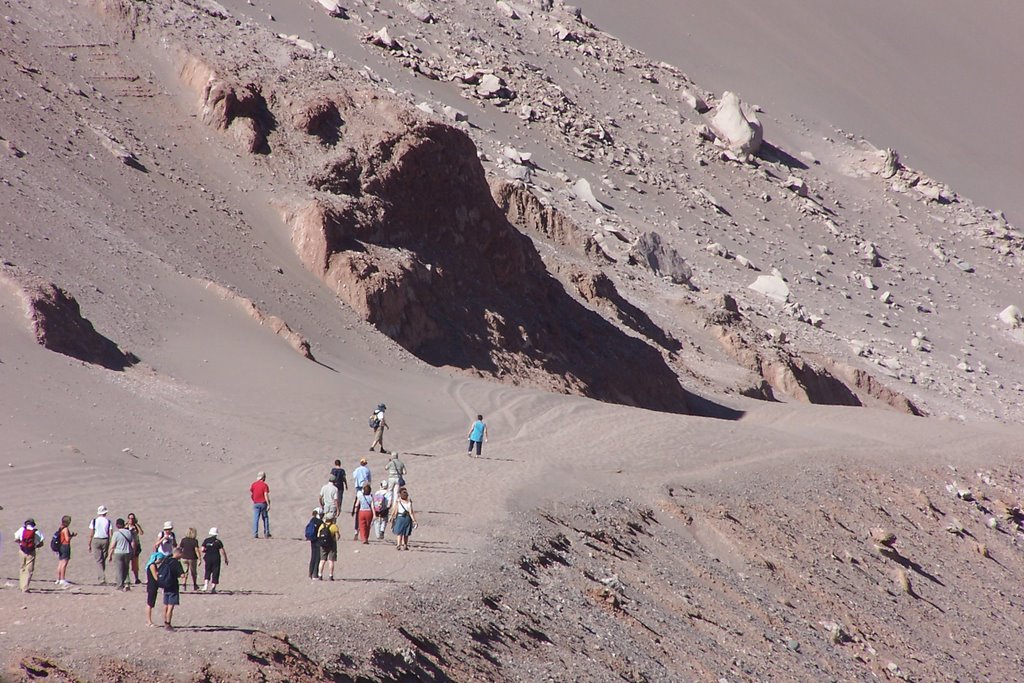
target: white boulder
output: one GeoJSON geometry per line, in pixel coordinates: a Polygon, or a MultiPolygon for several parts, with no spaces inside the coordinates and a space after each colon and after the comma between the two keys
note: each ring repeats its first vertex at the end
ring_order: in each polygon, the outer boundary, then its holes
{"type": "Polygon", "coordinates": [[[734,93],[726,91],[723,95],[716,112],[709,124],[719,140],[732,151],[744,154],[753,154],[757,152],[763,140],[763,128],[754,111],[750,107],[743,105],[738,96],[734,93]]]}
{"type": "Polygon", "coordinates": [[[775,275],[762,275],[757,278],[748,288],[765,296],[777,302],[784,304],[788,301],[790,294],[789,288],[785,281],[780,277],[775,275]]]}
{"type": "Polygon", "coordinates": [[[998,319],[1005,324],[1014,327],[1019,327],[1024,319],[1020,308],[1015,305],[1010,305],[1001,311],[998,315],[998,319]]]}

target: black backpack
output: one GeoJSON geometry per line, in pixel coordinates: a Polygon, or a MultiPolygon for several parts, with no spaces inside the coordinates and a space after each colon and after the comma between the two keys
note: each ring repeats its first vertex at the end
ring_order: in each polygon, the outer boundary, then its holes
{"type": "Polygon", "coordinates": [[[323,550],[328,550],[333,546],[334,539],[328,524],[325,523],[320,525],[320,527],[317,533],[318,546],[323,550]]]}
{"type": "Polygon", "coordinates": [[[52,536],[50,542],[50,548],[54,553],[59,553],[61,544],[60,539],[61,529],[58,529],[52,536]]]}
{"type": "Polygon", "coordinates": [[[176,588],[177,584],[177,579],[172,570],[173,562],[173,558],[167,558],[158,566],[157,581],[157,586],[165,590],[176,588]]]}
{"type": "Polygon", "coordinates": [[[380,420],[375,412],[369,419],[369,425],[371,429],[375,430],[379,428],[380,424],[380,420]]]}

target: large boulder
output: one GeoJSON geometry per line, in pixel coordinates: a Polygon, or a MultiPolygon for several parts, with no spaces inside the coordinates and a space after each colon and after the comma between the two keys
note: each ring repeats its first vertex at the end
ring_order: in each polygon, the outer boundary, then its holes
{"type": "Polygon", "coordinates": [[[738,96],[734,93],[726,91],[723,95],[721,100],[710,123],[711,128],[719,142],[734,152],[742,154],[756,154],[763,141],[763,127],[752,108],[743,104],[738,96]]]}
{"type": "Polygon", "coordinates": [[[674,248],[665,244],[658,233],[653,231],[642,234],[631,248],[630,256],[633,261],[649,269],[657,275],[666,278],[675,284],[689,284],[692,277],[692,269],[674,248]]]}

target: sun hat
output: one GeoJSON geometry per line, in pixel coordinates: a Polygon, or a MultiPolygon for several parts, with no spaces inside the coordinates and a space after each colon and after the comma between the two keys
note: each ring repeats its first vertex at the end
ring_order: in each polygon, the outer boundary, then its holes
{"type": "Polygon", "coordinates": [[[381,410],[386,410],[387,408],[387,407],[384,403],[380,403],[378,406],[378,409],[381,410]]]}
{"type": "Polygon", "coordinates": [[[257,479],[260,480],[264,480],[266,476],[265,472],[263,471],[259,471],[257,475],[257,479]]]}
{"type": "Polygon", "coordinates": [[[364,457],[360,459],[360,464],[362,465],[366,465],[367,463],[367,459],[364,457]]]}
{"type": "Polygon", "coordinates": [[[104,515],[108,513],[108,508],[104,505],[100,505],[97,509],[97,515],[104,515]]]}
{"type": "Polygon", "coordinates": [[[216,527],[211,527],[209,531],[209,535],[212,536],[218,536],[218,528],[216,527]]]}
{"type": "Polygon", "coordinates": [[[166,530],[172,530],[173,528],[173,523],[170,521],[166,521],[163,525],[163,529],[166,530]]]}

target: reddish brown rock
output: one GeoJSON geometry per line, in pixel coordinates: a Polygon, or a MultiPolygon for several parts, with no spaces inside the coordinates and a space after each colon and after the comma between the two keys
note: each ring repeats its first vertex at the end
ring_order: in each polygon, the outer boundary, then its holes
{"type": "Polygon", "coordinates": [[[30,275],[18,273],[5,267],[0,273],[0,283],[21,300],[29,328],[36,341],[43,347],[88,363],[99,365],[112,370],[124,370],[140,361],[134,354],[122,351],[116,343],[99,333],[88,319],[82,316],[78,302],[68,293],[56,285],[30,275]]]}

